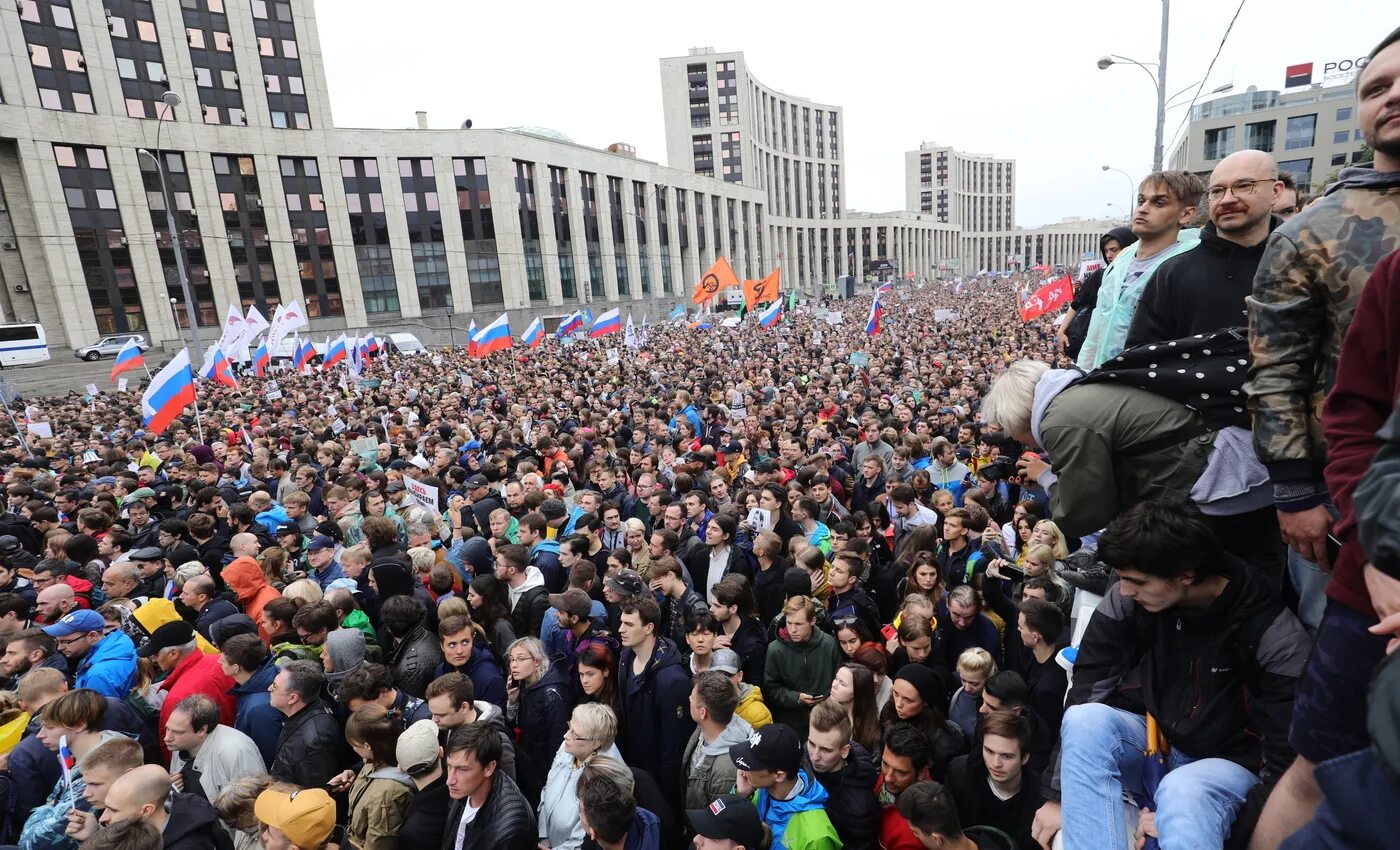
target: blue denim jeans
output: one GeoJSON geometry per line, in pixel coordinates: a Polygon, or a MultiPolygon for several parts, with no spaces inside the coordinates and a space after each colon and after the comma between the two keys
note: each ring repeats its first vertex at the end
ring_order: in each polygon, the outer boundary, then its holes
{"type": "MultiPolygon", "coordinates": [[[[1142,795],[1146,718],[1101,704],[1092,703],[1073,706],[1065,713],[1062,724],[1061,767],[1062,828],[1065,850],[1129,850],[1123,799],[1124,792],[1142,795]]],[[[1237,812],[1259,777],[1234,762],[1218,758],[1194,760],[1174,750],[1169,755],[1166,774],[1156,791],[1156,823],[1161,850],[1181,850],[1222,846],[1237,812]]]]}
{"type": "Polygon", "coordinates": [[[1310,635],[1316,637],[1328,601],[1324,591],[1329,578],[1316,563],[1309,561],[1291,548],[1287,552],[1287,564],[1290,580],[1298,596],[1298,617],[1310,635]]]}

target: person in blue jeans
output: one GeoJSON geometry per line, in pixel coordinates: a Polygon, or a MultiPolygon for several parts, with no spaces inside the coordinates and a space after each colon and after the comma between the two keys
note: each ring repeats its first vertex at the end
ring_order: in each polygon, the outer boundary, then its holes
{"type": "Polygon", "coordinates": [[[1260,802],[1294,758],[1287,739],[1295,688],[1311,646],[1305,631],[1261,575],[1223,550],[1203,516],[1194,506],[1149,500],[1126,509],[1107,526],[1099,542],[1098,556],[1119,575],[1095,613],[1081,641],[1061,730],[1060,758],[1054,766],[1048,795],[1059,794],[1037,813],[1034,837],[1045,842],[1062,827],[1065,848],[1130,848],[1123,796],[1156,813],[1143,818],[1138,832],[1157,836],[1161,850],[1222,846],[1232,830],[1250,828],[1234,820],[1251,794],[1260,802]],[[1149,712],[1161,729],[1168,748],[1164,774],[1154,783],[1144,756],[1149,712]]]}

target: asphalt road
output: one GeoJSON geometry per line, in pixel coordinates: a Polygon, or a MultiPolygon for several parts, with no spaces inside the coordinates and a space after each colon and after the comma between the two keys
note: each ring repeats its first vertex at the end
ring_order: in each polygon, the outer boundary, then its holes
{"type": "MultiPolygon", "coordinates": [[[[0,377],[24,397],[29,398],[39,396],[62,395],[72,390],[82,393],[88,383],[95,384],[100,391],[115,391],[116,385],[109,380],[113,359],[108,358],[93,362],[80,361],[73,356],[71,350],[51,348],[51,359],[44,363],[17,367],[13,366],[0,370],[0,377]]],[[[133,370],[124,375],[130,379],[130,388],[135,389],[145,377],[144,370],[133,370]]]]}

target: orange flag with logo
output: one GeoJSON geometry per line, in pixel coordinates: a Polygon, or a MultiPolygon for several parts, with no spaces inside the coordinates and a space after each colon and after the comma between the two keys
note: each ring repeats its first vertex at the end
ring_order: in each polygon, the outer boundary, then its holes
{"type": "Polygon", "coordinates": [[[693,301],[697,304],[703,304],[715,297],[720,290],[732,286],[738,286],[739,282],[728,260],[721,255],[702,277],[693,294],[693,301]]]}
{"type": "Polygon", "coordinates": [[[780,267],[774,269],[769,275],[759,281],[749,280],[744,281],[745,310],[751,311],[759,304],[772,302],[778,299],[780,292],[780,267]]]}

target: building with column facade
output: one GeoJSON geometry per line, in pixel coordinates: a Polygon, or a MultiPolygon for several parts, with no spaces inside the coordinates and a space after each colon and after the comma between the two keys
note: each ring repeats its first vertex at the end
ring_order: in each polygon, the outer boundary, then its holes
{"type": "Polygon", "coordinates": [[[483,324],[506,310],[518,332],[535,316],[559,318],[586,304],[660,316],[690,295],[695,280],[721,254],[744,276],[761,275],[771,264],[763,191],[638,159],[626,144],[599,151],[540,127],[503,130],[369,130],[334,127],[312,4],[270,0],[104,0],[103,4],[52,0],[21,0],[0,7],[0,321],[40,321],[53,345],[84,345],[109,332],[142,332],[157,344],[177,341],[186,318],[164,203],[173,202],[201,327],[217,328],[228,303],[257,307],[268,317],[279,303],[302,300],[317,335],[347,328],[417,332],[426,342],[462,342],[470,317],[483,324]],[[184,101],[172,110],[161,99],[168,88],[184,101]]]}

